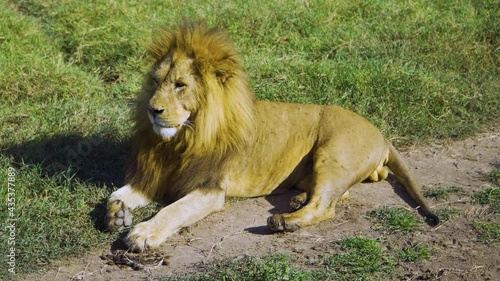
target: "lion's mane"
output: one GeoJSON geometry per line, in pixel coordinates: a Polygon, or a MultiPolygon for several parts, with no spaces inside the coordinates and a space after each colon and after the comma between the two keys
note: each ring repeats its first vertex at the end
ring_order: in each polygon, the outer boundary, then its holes
{"type": "Polygon", "coordinates": [[[154,90],[151,74],[147,76],[137,103],[135,117],[133,162],[126,176],[132,185],[138,188],[147,196],[156,200],[174,200],[198,188],[213,188],[220,186],[222,166],[241,148],[246,145],[252,130],[252,111],[254,100],[240,61],[231,43],[223,32],[216,29],[207,29],[197,24],[184,24],[174,31],[160,30],[149,47],[148,52],[153,61],[153,69],[159,66],[163,60],[177,52],[181,52],[194,61],[193,66],[197,83],[196,88],[197,110],[191,114],[188,126],[184,126],[171,140],[164,141],[154,133],[147,116],[147,104],[154,90]]]}

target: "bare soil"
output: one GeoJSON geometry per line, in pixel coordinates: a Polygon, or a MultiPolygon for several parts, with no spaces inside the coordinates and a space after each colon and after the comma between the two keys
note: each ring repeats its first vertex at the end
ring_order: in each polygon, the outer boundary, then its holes
{"type": "Polygon", "coordinates": [[[362,183],[350,189],[350,198],[338,206],[336,218],[296,232],[283,234],[270,234],[265,226],[267,217],[272,213],[288,211],[288,201],[294,193],[258,198],[230,200],[225,211],[210,216],[169,239],[165,245],[156,253],[136,255],[117,250],[112,247],[92,252],[81,257],[54,263],[43,273],[25,276],[26,280],[140,280],[200,270],[200,263],[209,263],[217,259],[237,258],[245,255],[264,256],[270,253],[289,253],[313,260],[322,255],[337,251],[331,245],[338,240],[349,236],[382,237],[394,245],[410,241],[423,243],[432,249],[429,260],[405,264],[399,270],[402,280],[500,280],[500,245],[499,241],[486,243],[480,240],[471,221],[484,219],[485,209],[473,203],[472,193],[491,185],[485,177],[489,172],[500,167],[500,132],[495,131],[462,141],[435,144],[424,147],[414,147],[402,154],[425,189],[454,186],[463,187],[464,191],[452,194],[448,200],[430,201],[434,211],[448,207],[459,209],[459,214],[452,215],[449,220],[434,228],[422,223],[418,231],[405,235],[390,234],[374,229],[373,224],[366,216],[367,212],[381,206],[404,207],[416,213],[414,204],[394,178],[378,183],[362,183]]]}

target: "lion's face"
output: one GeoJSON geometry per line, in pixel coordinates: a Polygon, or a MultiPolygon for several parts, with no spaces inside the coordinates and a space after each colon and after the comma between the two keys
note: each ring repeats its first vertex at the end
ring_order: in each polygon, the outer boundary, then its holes
{"type": "Polygon", "coordinates": [[[177,134],[182,127],[190,124],[190,119],[197,108],[196,95],[197,82],[193,66],[193,60],[182,54],[175,54],[165,58],[157,63],[151,72],[148,83],[151,88],[151,97],[148,104],[147,113],[153,129],[156,134],[166,140],[170,139],[177,134]]]}

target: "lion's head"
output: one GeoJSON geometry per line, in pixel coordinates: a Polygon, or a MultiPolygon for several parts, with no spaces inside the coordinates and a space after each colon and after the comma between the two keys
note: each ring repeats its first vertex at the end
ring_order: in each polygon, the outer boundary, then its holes
{"type": "Polygon", "coordinates": [[[249,87],[239,59],[226,35],[217,29],[206,29],[197,23],[179,26],[175,31],[160,30],[148,49],[148,53],[153,60],[153,65],[146,78],[136,110],[135,142],[136,146],[134,166],[142,168],[131,173],[132,181],[142,181],[141,186],[150,186],[146,193],[153,193],[161,186],[166,185],[164,178],[169,177],[176,180],[176,184],[190,185],[185,178],[175,178],[175,174],[194,179],[189,182],[195,182],[196,174],[201,174],[205,168],[209,169],[227,157],[234,149],[238,149],[245,144],[252,130],[252,114],[254,99],[249,87]]]}
{"type": "Polygon", "coordinates": [[[152,68],[147,76],[142,99],[137,110],[137,125],[152,131],[163,141],[182,141],[186,145],[200,152],[214,149],[214,146],[230,148],[239,145],[244,140],[251,120],[253,97],[248,88],[247,81],[240,62],[232,45],[224,33],[215,29],[205,29],[199,25],[183,25],[174,32],[165,30],[161,30],[149,48],[149,53],[155,61],[152,68]]]}

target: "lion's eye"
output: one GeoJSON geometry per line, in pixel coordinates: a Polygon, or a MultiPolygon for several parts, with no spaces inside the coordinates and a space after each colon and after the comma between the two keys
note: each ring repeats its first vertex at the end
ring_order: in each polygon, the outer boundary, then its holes
{"type": "Polygon", "coordinates": [[[186,84],[182,82],[176,82],[174,86],[176,87],[174,88],[180,89],[186,86],[186,84]]]}

